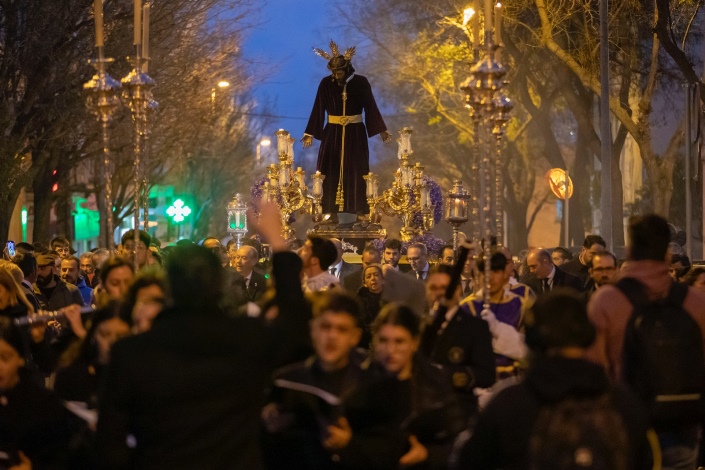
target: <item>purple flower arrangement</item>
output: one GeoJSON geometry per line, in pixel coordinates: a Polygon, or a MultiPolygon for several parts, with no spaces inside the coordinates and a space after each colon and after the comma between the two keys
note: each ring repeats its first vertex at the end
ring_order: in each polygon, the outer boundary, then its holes
{"type": "MultiPolygon", "coordinates": [[[[423,178],[423,183],[428,185],[430,182],[430,189],[429,196],[430,202],[433,207],[433,212],[434,222],[438,223],[442,220],[443,214],[443,193],[439,184],[430,176],[424,175],[423,178]]],[[[423,219],[420,211],[414,214],[410,225],[415,228],[422,228],[423,224],[423,219]]],[[[412,195],[412,201],[416,197],[412,195]]]]}
{"type": "MultiPolygon", "coordinates": [[[[262,198],[262,194],[264,185],[269,179],[265,176],[260,179],[254,182],[250,189],[250,195],[251,197],[248,205],[252,210],[255,214],[259,214],[256,203],[262,198]]],[[[291,224],[295,222],[295,213],[292,213],[289,218],[288,223],[291,224]]],[[[281,203],[281,196],[278,196],[278,202],[281,203]]]]}

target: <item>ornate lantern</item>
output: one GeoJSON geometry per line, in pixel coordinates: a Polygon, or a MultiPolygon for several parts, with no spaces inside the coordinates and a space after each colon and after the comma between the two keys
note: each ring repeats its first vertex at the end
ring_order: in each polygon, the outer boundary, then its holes
{"type": "Polygon", "coordinates": [[[445,219],[453,228],[453,245],[455,251],[459,243],[459,227],[469,220],[469,200],[471,196],[468,193],[462,186],[462,181],[456,180],[453,187],[448,193],[446,200],[445,213],[445,219]]]}
{"type": "Polygon", "coordinates": [[[247,207],[240,193],[237,193],[227,207],[228,219],[228,231],[232,236],[236,238],[238,249],[241,245],[241,239],[247,232],[247,207]]]}

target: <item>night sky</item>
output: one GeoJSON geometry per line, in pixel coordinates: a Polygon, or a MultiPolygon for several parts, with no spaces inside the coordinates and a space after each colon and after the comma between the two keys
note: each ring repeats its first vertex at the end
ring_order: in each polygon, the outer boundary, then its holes
{"type": "MultiPolygon", "coordinates": [[[[275,118],[269,134],[274,145],[274,132],[280,128],[286,129],[298,140],[303,134],[313,103],[318,83],[327,73],[326,60],[315,55],[312,51],[313,46],[328,49],[327,45],[331,38],[340,43],[344,39],[329,23],[329,19],[334,13],[330,0],[268,0],[266,8],[261,12],[261,24],[253,29],[248,35],[244,49],[246,57],[255,62],[254,68],[266,71],[266,80],[255,86],[255,95],[259,102],[269,104],[268,112],[281,118],[275,118]]],[[[295,147],[296,160],[303,153],[301,145],[298,141],[295,147]]],[[[317,152],[318,146],[316,142],[306,153],[317,152]]],[[[260,106],[256,112],[265,112],[264,108],[260,106]]],[[[269,158],[274,158],[273,152],[269,158]]]]}

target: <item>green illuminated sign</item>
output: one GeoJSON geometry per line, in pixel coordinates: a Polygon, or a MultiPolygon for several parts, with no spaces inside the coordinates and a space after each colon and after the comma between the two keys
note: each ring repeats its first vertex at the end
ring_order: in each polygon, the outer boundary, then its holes
{"type": "Polygon", "coordinates": [[[186,216],[187,218],[192,212],[189,207],[185,205],[184,201],[182,199],[178,199],[174,201],[173,205],[167,208],[166,213],[172,218],[174,222],[178,223],[184,221],[186,216]]]}

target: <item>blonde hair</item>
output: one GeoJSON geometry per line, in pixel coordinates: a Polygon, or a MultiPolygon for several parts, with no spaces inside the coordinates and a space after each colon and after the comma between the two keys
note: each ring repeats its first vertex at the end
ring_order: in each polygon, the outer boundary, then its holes
{"type": "Polygon", "coordinates": [[[21,284],[24,279],[24,274],[19,266],[9,261],[0,260],[0,267],[7,269],[11,274],[14,278],[17,283],[21,284]]]}
{"type": "Polygon", "coordinates": [[[4,287],[9,292],[10,296],[9,306],[14,306],[21,303],[26,306],[29,314],[35,313],[32,304],[27,299],[23,291],[8,267],[5,265],[0,264],[0,285],[4,287]]]}

